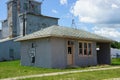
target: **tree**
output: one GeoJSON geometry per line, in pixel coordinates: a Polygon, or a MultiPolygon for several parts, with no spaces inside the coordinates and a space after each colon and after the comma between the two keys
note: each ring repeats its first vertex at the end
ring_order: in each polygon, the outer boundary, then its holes
{"type": "Polygon", "coordinates": [[[113,42],[111,45],[112,48],[115,48],[120,49],[120,42],[113,42]]]}

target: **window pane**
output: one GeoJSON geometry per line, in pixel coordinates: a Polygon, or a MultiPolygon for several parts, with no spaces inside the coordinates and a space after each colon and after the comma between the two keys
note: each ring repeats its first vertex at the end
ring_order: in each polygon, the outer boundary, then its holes
{"type": "Polygon", "coordinates": [[[68,45],[74,45],[74,42],[72,41],[68,41],[68,45]]]}
{"type": "Polygon", "coordinates": [[[91,48],[91,43],[88,43],[88,47],[91,48]]]}
{"type": "Polygon", "coordinates": [[[72,52],[71,47],[68,47],[68,54],[72,54],[72,52]]]}
{"type": "Polygon", "coordinates": [[[68,45],[70,45],[70,41],[68,41],[68,45]]]}
{"type": "Polygon", "coordinates": [[[87,55],[87,43],[84,43],[84,55],[87,55]]]}
{"type": "Polygon", "coordinates": [[[84,48],[84,55],[87,55],[87,48],[84,48]]]}
{"type": "Polygon", "coordinates": [[[83,51],[82,53],[82,49],[79,49],[79,55],[82,55],[83,51]]]}
{"type": "Polygon", "coordinates": [[[87,43],[84,43],[84,48],[87,48],[87,43]]]}
{"type": "Polygon", "coordinates": [[[91,49],[88,53],[88,55],[91,55],[91,49]]]}
{"type": "Polygon", "coordinates": [[[88,43],[88,55],[91,55],[92,53],[92,52],[91,49],[92,51],[91,43],[88,43]]]}
{"type": "Polygon", "coordinates": [[[79,43],[79,48],[82,48],[82,43],[79,43]]]}

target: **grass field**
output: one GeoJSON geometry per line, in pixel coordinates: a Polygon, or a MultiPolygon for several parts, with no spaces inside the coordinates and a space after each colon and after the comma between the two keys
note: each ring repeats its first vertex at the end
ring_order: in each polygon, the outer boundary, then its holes
{"type": "MultiPolygon", "coordinates": [[[[36,74],[48,73],[55,72],[59,72],[73,70],[82,70],[92,68],[108,67],[112,67],[107,65],[106,66],[102,66],[90,67],[83,68],[67,69],[50,69],[40,68],[32,67],[20,66],[20,61],[18,60],[19,61],[14,61],[0,62],[0,79],[3,78],[7,78],[11,77],[22,76],[36,74]]],[[[103,76],[102,75],[104,76],[105,74],[107,79],[107,76],[116,77],[120,77],[120,70],[116,69],[118,70],[113,70],[115,71],[111,70],[104,71],[92,72],[81,73],[73,74],[64,75],[60,76],[48,77],[43,78],[45,77],[41,78],[34,78],[37,80],[41,79],[42,80],[48,80],[48,78],[50,78],[49,80],[52,79],[50,80],[54,80],[58,79],[59,80],[59,78],[63,77],[64,78],[60,80],[65,80],[63,79],[67,80],[67,78],[77,78],[74,80],[79,80],[79,78],[83,78],[83,80],[91,80],[86,78],[88,77],[92,77],[90,78],[94,77],[93,78],[97,76],[97,75],[101,76],[99,75],[103,76]],[[83,74],[87,76],[82,76],[83,74]]],[[[112,61],[112,65],[120,65],[120,59],[113,59],[112,61]]],[[[29,79],[32,80],[34,79],[29,79]]]]}
{"type": "Polygon", "coordinates": [[[113,58],[112,61],[112,65],[120,65],[120,58],[113,58]]]}
{"type": "Polygon", "coordinates": [[[20,66],[20,61],[9,61],[7,62],[0,62],[0,78],[5,78],[19,76],[29,75],[33,74],[37,74],[46,73],[53,72],[62,71],[58,69],[48,69],[40,68],[32,67],[20,66]]]}
{"type": "Polygon", "coordinates": [[[120,79],[120,69],[114,69],[116,70],[112,70],[100,71],[86,72],[80,73],[71,74],[63,75],[56,76],[46,77],[37,78],[23,79],[26,80],[100,80],[112,78],[118,78],[119,77],[120,79]]]}

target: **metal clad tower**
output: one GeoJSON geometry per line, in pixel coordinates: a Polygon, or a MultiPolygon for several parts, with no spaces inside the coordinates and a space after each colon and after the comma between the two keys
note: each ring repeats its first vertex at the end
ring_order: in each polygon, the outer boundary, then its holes
{"type": "Polygon", "coordinates": [[[9,37],[16,37],[17,35],[16,36],[17,30],[17,21],[16,23],[17,19],[17,4],[16,0],[10,0],[7,4],[8,13],[7,17],[9,29],[9,37]]]}
{"type": "Polygon", "coordinates": [[[7,3],[8,15],[7,16],[8,24],[9,32],[9,36],[10,38],[14,37],[19,36],[19,31],[20,33],[19,29],[20,30],[19,26],[20,28],[19,23],[19,15],[25,13],[30,12],[28,13],[41,14],[41,3],[33,0],[9,0],[7,3]]]}

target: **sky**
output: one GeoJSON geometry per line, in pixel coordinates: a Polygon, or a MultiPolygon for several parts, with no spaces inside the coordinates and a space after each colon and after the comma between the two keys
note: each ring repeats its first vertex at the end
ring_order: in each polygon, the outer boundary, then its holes
{"type": "MultiPolygon", "coordinates": [[[[69,27],[74,27],[78,29],[82,29],[99,35],[104,36],[117,41],[120,41],[120,0],[44,0],[43,4],[42,5],[42,10],[41,10],[43,15],[51,16],[55,17],[60,18],[59,21],[59,25],[69,27]],[[74,19],[75,26],[72,26],[72,19],[74,19]]],[[[6,19],[7,15],[7,12],[6,3],[8,0],[0,0],[0,21],[6,19]]],[[[43,1],[41,0],[35,0],[38,1],[43,1]]]]}

